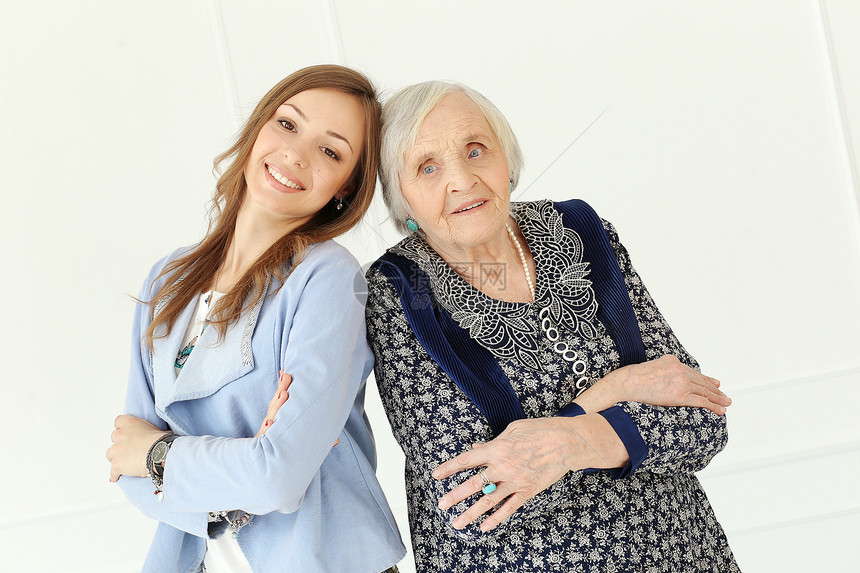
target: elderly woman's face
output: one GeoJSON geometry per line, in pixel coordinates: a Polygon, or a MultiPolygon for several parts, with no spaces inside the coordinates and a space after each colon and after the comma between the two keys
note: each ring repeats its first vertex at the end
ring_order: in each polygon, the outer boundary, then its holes
{"type": "Polygon", "coordinates": [[[461,93],[447,94],[425,119],[421,126],[415,144],[405,152],[404,168],[400,173],[400,185],[413,217],[424,231],[429,244],[438,250],[467,249],[481,245],[505,232],[504,228],[509,212],[510,187],[507,161],[497,138],[480,109],[469,97],[461,93]]]}

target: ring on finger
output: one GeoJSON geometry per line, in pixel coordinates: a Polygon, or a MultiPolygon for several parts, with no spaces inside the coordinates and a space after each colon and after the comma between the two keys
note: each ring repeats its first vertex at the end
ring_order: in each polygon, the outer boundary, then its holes
{"type": "Polygon", "coordinates": [[[482,493],[486,495],[492,493],[497,488],[496,484],[490,481],[485,472],[486,467],[479,472],[479,476],[482,480],[483,486],[481,489],[482,493]]]}

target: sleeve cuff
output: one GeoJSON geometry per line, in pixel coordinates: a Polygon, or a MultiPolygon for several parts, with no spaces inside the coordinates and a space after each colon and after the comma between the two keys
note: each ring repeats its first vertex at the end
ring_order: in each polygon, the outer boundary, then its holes
{"type": "Polygon", "coordinates": [[[557,416],[568,417],[573,417],[586,414],[584,410],[581,406],[574,402],[573,402],[558,411],[557,416]]]}
{"type": "Polygon", "coordinates": [[[637,469],[647,457],[648,447],[642,438],[637,427],[628,413],[619,406],[615,406],[597,413],[606,419],[615,431],[627,450],[629,458],[628,463],[622,468],[608,470],[611,476],[616,479],[624,478],[637,469]]]}

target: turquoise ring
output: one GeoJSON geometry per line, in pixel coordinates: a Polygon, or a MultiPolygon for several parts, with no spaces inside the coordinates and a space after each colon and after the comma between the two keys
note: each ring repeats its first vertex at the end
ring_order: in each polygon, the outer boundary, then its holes
{"type": "Polygon", "coordinates": [[[484,495],[492,493],[496,490],[496,484],[490,481],[486,475],[484,468],[478,473],[483,483],[483,486],[481,490],[484,495]]]}

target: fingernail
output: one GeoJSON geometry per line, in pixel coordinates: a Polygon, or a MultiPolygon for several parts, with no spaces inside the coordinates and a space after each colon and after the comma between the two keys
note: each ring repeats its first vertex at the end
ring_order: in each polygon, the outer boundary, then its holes
{"type": "Polygon", "coordinates": [[[279,392],[277,396],[277,399],[280,399],[281,397],[281,392],[279,392]]]}
{"type": "Polygon", "coordinates": [[[265,423],[265,427],[268,427],[271,423],[271,421],[270,420],[266,420],[265,423]]]}

